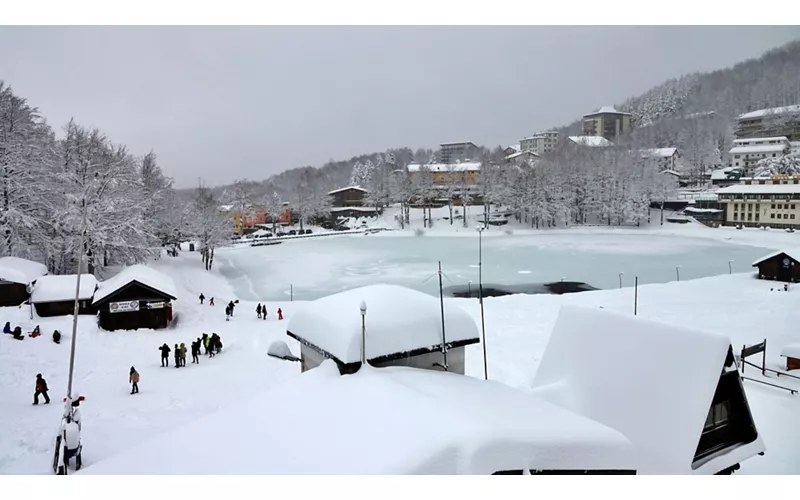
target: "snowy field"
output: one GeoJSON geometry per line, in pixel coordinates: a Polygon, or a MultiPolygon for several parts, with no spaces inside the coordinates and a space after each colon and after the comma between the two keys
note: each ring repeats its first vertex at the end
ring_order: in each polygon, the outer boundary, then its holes
{"type": "MultiPolygon", "coordinates": [[[[407,284],[435,273],[426,263],[440,257],[408,255],[417,243],[432,241],[464,256],[463,271],[444,269],[452,279],[460,273],[469,280],[470,258],[476,258],[473,239],[453,239],[445,228],[422,237],[339,236],[286,243],[277,246],[220,251],[216,269],[203,272],[198,254],[185,252],[176,258],[163,258],[152,265],[173,277],[178,288],[177,325],[168,331],[99,332],[92,317],[81,317],[77,347],[75,389],[87,398],[82,408],[85,472],[90,473],[92,464],[237,402],[270,397],[264,392],[299,374],[299,366],[268,357],[265,350],[274,339],[284,339],[297,354],[298,346],[285,335],[285,323],[277,321],[275,310],[281,306],[287,318],[304,306],[303,301],[268,302],[269,320],[256,320],[252,298],[278,297],[287,276],[305,276],[312,293],[295,282],[295,299],[333,289],[383,281],[407,284]],[[158,345],[190,342],[205,332],[218,332],[226,348],[214,359],[202,357],[198,366],[160,368],[158,345]],[[392,244],[399,256],[392,271],[380,271],[380,256],[367,250],[360,254],[354,242],[368,239],[388,254],[392,244]],[[372,259],[379,272],[370,272],[363,263],[362,273],[341,281],[333,280],[338,268],[363,257],[372,259]],[[127,378],[131,365],[141,373],[140,394],[131,396],[127,378]],[[225,322],[223,303],[236,298],[241,300],[232,322],[225,322]],[[216,297],[217,307],[197,304],[198,293],[216,297]],[[265,265],[237,269],[249,260],[265,265]],[[267,252],[280,248],[282,257],[267,252]],[[414,264],[413,258],[428,259],[414,264]]],[[[781,366],[780,348],[787,343],[800,341],[798,293],[769,292],[775,283],[755,280],[748,264],[767,250],[793,245],[797,235],[776,231],[667,227],[649,229],[611,230],[599,228],[532,232],[517,230],[510,236],[496,230],[487,239],[486,281],[502,279],[490,275],[488,257],[493,247],[499,261],[528,247],[524,242],[537,236],[556,243],[535,248],[543,252],[609,253],[623,263],[651,261],[665,265],[670,254],[702,259],[705,252],[715,256],[694,268],[691,262],[680,262],[688,278],[718,274],[726,275],[677,283],[644,285],[639,287],[639,314],[647,318],[729,334],[735,349],[768,338],[768,366],[781,366]],[[748,272],[727,277],[727,259],[736,259],[734,272],[748,272]],[[690,271],[710,267],[714,263],[714,271],[690,271]]],[[[39,323],[44,336],[17,342],[6,335],[0,336],[0,397],[4,402],[0,425],[10,432],[0,433],[0,473],[50,473],[53,440],[62,410],[60,401],[66,390],[71,318],[29,319],[28,308],[0,308],[0,320],[22,325],[26,332],[39,323]],[[50,385],[51,406],[31,406],[35,374],[42,373],[50,385]],[[65,334],[60,346],[52,343],[48,337],[55,327],[65,334]]],[[[558,296],[507,296],[485,300],[489,378],[524,390],[529,389],[561,303],[568,303],[633,313],[633,289],[627,288],[558,296]]],[[[768,449],[765,456],[744,461],[741,472],[755,474],[800,474],[800,427],[800,396],[745,381],[757,426],[768,449]]],[[[545,279],[548,264],[508,265],[507,275],[529,270],[520,281],[545,279]]],[[[467,374],[483,378],[482,347],[470,346],[467,352],[467,374]]],[[[459,304],[480,323],[478,300],[447,299],[448,303],[459,304]]],[[[611,274],[614,289],[618,270],[599,260],[594,265],[611,274]]],[[[592,279],[556,271],[556,280],[563,276],[592,283],[592,279]]],[[[652,281],[668,281],[674,268],[652,281]]],[[[800,384],[782,378],[776,382],[800,388],[800,384]]],[[[664,371],[680,370],[680,360],[664,371]]],[[[626,281],[636,266],[627,265],[626,281]]],[[[269,425],[268,413],[257,425],[269,425]]]]}

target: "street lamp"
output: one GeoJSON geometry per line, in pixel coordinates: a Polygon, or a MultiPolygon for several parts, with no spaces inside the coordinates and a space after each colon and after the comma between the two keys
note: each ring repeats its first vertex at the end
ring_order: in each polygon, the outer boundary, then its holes
{"type": "Polygon", "coordinates": [[[680,280],[680,275],[679,271],[681,267],[679,264],[675,269],[676,269],[676,274],[678,283],[680,280]]]}
{"type": "Polygon", "coordinates": [[[618,272],[619,282],[619,288],[622,288],[622,277],[624,274],[624,272],[620,272],[619,274],[618,272]]]}
{"type": "Polygon", "coordinates": [[[471,298],[471,288],[472,280],[468,281],[468,298],[471,298]]]}
{"type": "Polygon", "coordinates": [[[485,321],[483,297],[482,284],[482,233],[485,229],[485,225],[479,225],[477,229],[479,236],[479,296],[481,315],[482,344],[483,346],[484,370],[485,380],[488,380],[488,370],[486,346],[485,327],[485,321]]]}
{"type": "Polygon", "coordinates": [[[729,260],[728,262],[729,270],[729,274],[732,274],[732,262],[733,264],[734,260],[729,260]]]}
{"type": "Polygon", "coordinates": [[[366,302],[362,300],[360,306],[360,310],[362,321],[362,349],[361,358],[362,366],[366,365],[366,337],[365,318],[367,310],[366,302]]]}

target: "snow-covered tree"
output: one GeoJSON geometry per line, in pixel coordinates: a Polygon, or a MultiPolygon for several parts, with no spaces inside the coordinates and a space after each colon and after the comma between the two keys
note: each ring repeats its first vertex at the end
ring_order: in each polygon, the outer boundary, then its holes
{"type": "Polygon", "coordinates": [[[253,201],[255,196],[252,183],[246,179],[237,179],[230,187],[223,192],[221,199],[222,203],[230,206],[236,220],[237,232],[241,234],[249,219],[253,217],[254,213],[254,205],[253,201]]]}
{"type": "Polygon", "coordinates": [[[363,187],[367,185],[367,182],[371,173],[370,168],[367,164],[357,161],[353,164],[350,180],[350,186],[361,186],[363,187]]]}
{"type": "Polygon", "coordinates": [[[758,178],[767,178],[778,175],[800,175],[800,156],[790,154],[774,158],[765,158],[757,162],[754,169],[753,177],[758,178]]]}
{"type": "Polygon", "coordinates": [[[276,232],[277,223],[283,211],[283,205],[282,198],[275,191],[270,195],[265,196],[263,202],[266,214],[272,222],[272,229],[274,235],[276,232]]]}
{"type": "Polygon", "coordinates": [[[193,236],[197,239],[202,260],[206,270],[210,270],[213,265],[214,252],[217,248],[226,244],[232,233],[232,222],[228,216],[221,213],[219,209],[219,202],[208,187],[200,185],[196,191],[191,205],[192,221],[190,226],[193,236]]]}

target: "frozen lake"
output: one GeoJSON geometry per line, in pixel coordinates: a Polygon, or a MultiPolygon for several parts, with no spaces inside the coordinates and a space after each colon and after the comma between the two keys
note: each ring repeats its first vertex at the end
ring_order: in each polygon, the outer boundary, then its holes
{"type": "MultiPolygon", "coordinates": [[[[227,248],[218,251],[215,261],[223,275],[229,279],[241,300],[287,300],[291,290],[296,300],[311,300],[336,292],[378,282],[399,284],[434,294],[438,293],[437,262],[441,259],[445,286],[478,283],[478,236],[439,236],[351,235],[288,241],[276,246],[227,248]]],[[[764,248],[723,243],[708,239],[648,234],[577,234],[548,232],[534,235],[492,235],[483,237],[483,283],[512,284],[553,282],[562,279],[585,282],[597,288],[606,289],[619,287],[619,272],[623,273],[623,286],[632,286],[636,275],[640,284],[676,281],[678,265],[681,280],[728,274],[728,261],[733,260],[733,272],[748,272],[752,262],[770,251],[764,248]]]]}

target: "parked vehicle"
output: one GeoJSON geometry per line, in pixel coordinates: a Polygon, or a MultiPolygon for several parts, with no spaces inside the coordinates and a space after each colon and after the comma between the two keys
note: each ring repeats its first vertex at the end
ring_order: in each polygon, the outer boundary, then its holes
{"type": "Polygon", "coordinates": [[[297,234],[296,230],[290,230],[288,233],[289,236],[293,236],[297,234]]]}

